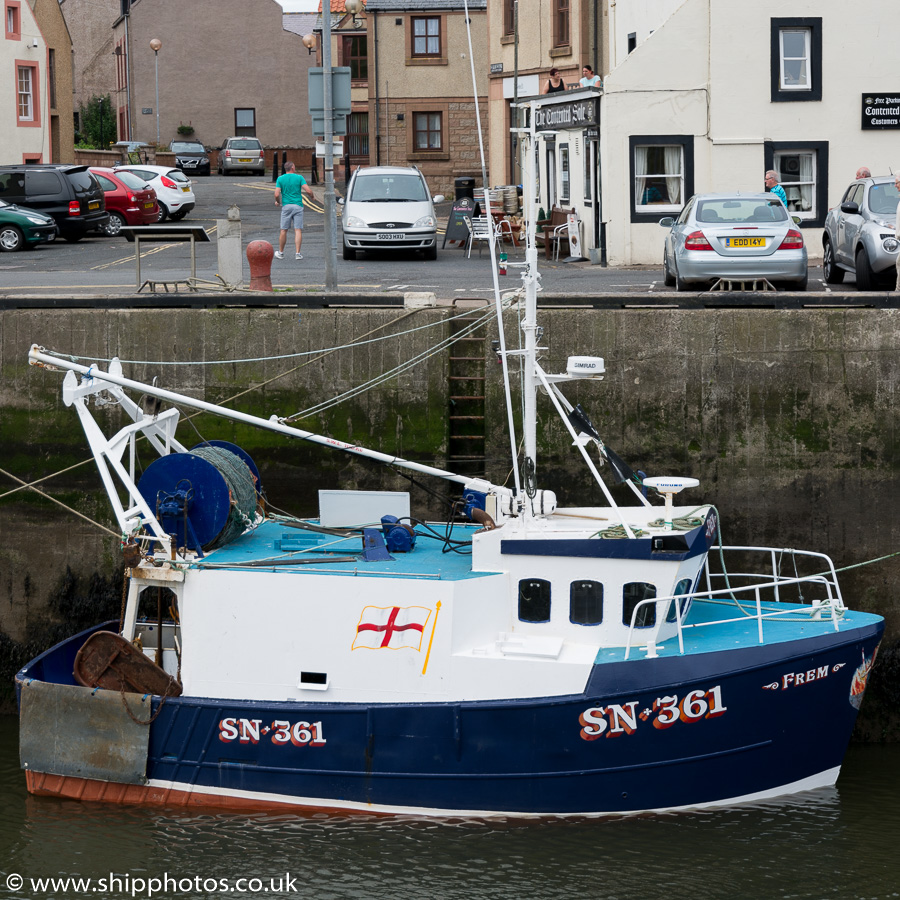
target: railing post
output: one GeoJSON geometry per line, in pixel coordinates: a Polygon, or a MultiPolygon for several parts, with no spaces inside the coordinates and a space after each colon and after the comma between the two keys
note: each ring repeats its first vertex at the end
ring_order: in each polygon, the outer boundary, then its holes
{"type": "Polygon", "coordinates": [[[756,599],[757,614],[758,622],[758,627],[759,643],[764,644],[761,604],[759,587],[757,586],[754,591],[756,599]]]}

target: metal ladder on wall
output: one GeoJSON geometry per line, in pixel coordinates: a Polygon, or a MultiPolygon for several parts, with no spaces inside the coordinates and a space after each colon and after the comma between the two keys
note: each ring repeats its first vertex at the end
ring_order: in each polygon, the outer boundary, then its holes
{"type": "MultiPolygon", "coordinates": [[[[476,332],[458,339],[451,347],[449,360],[448,461],[449,467],[460,474],[483,477],[485,473],[485,398],[484,394],[485,382],[484,330],[480,328],[476,332]]],[[[471,325],[474,319],[462,318],[451,321],[451,334],[455,335],[471,325]]]]}

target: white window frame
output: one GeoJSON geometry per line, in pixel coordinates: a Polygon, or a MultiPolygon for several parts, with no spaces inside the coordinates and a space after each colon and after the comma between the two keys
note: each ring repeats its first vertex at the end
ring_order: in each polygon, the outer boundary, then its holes
{"type": "Polygon", "coordinates": [[[680,212],[685,202],[685,167],[684,146],[680,144],[639,144],[634,147],[635,157],[633,161],[635,176],[635,211],[639,213],[646,213],[655,214],[659,213],[680,212]],[[680,172],[648,172],[643,175],[637,175],[641,168],[638,166],[637,153],[651,149],[658,149],[677,148],[680,156],[680,172]],[[647,204],[640,202],[646,188],[638,183],[642,180],[650,177],[679,178],[680,182],[679,195],[682,201],[678,203],[659,203],[647,204]]]}
{"type": "Polygon", "coordinates": [[[34,71],[31,66],[17,66],[17,117],[19,122],[35,122],[35,110],[33,77],[34,71]],[[23,103],[26,111],[23,115],[23,103]]]}
{"type": "Polygon", "coordinates": [[[817,218],[816,200],[818,185],[818,155],[816,151],[802,148],[775,151],[773,165],[775,170],[779,177],[779,181],[788,198],[788,211],[792,216],[796,216],[803,220],[812,220],[817,218]],[[787,157],[801,156],[808,157],[810,161],[811,178],[800,180],[799,174],[797,180],[790,180],[790,175],[783,171],[783,160],[787,157]],[[809,210],[804,210],[800,205],[794,206],[802,201],[802,193],[800,199],[795,199],[792,194],[792,190],[808,185],[810,189],[811,201],[809,210]]]}
{"type": "Polygon", "coordinates": [[[786,91],[809,91],[813,90],[812,77],[812,29],[807,27],[784,27],[779,30],[779,89],[786,91]],[[785,62],[800,60],[805,64],[806,80],[802,83],[788,83],[786,79],[785,62]],[[790,34],[803,34],[805,56],[786,56],[784,43],[785,35],[790,34]]]}

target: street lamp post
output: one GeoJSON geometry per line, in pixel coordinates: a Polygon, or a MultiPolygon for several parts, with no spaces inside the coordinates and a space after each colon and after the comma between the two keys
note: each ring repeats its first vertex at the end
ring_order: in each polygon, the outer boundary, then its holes
{"type": "Polygon", "coordinates": [[[158,66],[158,53],[162,46],[162,42],[157,38],[150,40],[150,48],[154,51],[155,57],[156,95],[156,102],[157,148],[160,143],[160,127],[159,104],[159,89],[158,66]]]}

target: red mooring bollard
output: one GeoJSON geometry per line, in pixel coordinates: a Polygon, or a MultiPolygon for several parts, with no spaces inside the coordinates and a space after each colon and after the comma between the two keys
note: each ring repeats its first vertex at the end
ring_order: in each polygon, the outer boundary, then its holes
{"type": "Polygon", "coordinates": [[[271,279],[271,267],[274,256],[274,248],[269,242],[261,240],[254,240],[247,245],[246,254],[251,272],[250,290],[273,291],[271,279]]]}

